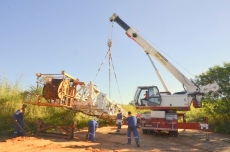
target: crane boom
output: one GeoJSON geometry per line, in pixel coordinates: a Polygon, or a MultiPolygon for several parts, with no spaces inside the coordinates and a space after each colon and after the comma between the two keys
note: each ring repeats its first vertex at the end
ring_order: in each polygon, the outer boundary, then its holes
{"type": "Polygon", "coordinates": [[[170,92],[169,91],[164,82],[158,70],[152,60],[150,56],[149,55],[148,53],[147,55],[154,68],[157,75],[161,82],[161,83],[163,86],[166,92],[170,92]]]}
{"type": "Polygon", "coordinates": [[[122,20],[120,18],[118,15],[114,13],[110,18],[111,23],[112,22],[116,22],[119,25],[125,30],[128,37],[132,39],[142,47],[145,52],[153,57],[173,75],[180,83],[184,85],[188,93],[200,92],[201,93],[206,93],[210,91],[215,91],[219,88],[217,84],[208,85],[204,87],[198,87],[194,82],[190,80],[185,76],[173,65],[159,52],[144,39],[136,30],[128,25],[122,20]]]}

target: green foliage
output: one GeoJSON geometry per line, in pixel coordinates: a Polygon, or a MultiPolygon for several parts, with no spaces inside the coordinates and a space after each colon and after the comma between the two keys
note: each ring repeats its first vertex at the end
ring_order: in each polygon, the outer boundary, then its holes
{"type": "Polygon", "coordinates": [[[87,127],[89,121],[93,119],[94,119],[94,117],[88,116],[84,114],[79,112],[80,113],[77,113],[75,118],[76,120],[77,126],[79,129],[82,128],[87,127]]]}
{"type": "Polygon", "coordinates": [[[195,108],[192,106],[189,108],[192,110],[185,112],[186,116],[186,121],[189,122],[204,122],[204,113],[202,108],[195,108]]]}
{"type": "Polygon", "coordinates": [[[7,78],[4,77],[0,79],[0,108],[1,106],[0,115],[0,134],[4,134],[6,132],[10,132],[14,129],[11,127],[9,127],[9,125],[13,126],[13,119],[12,115],[15,110],[17,109],[14,107],[20,105],[21,100],[20,99],[19,85],[18,81],[16,82],[14,86],[8,82],[7,78]]]}
{"type": "Polygon", "coordinates": [[[122,107],[126,112],[130,111],[131,113],[135,115],[136,113],[136,108],[132,105],[128,104],[130,105],[122,105],[122,107]]]}
{"type": "Polygon", "coordinates": [[[137,115],[139,113],[151,112],[150,111],[149,109],[136,109],[135,106],[131,105],[133,104],[129,104],[127,105],[122,105],[122,107],[126,112],[130,111],[132,114],[133,115],[137,115]]]}
{"type": "MultiPolygon", "coordinates": [[[[35,94],[41,94],[42,92],[42,88],[36,89],[36,87],[32,86],[26,91],[23,91],[19,86],[19,81],[12,85],[9,82],[6,78],[1,78],[0,81],[0,106],[2,110],[0,112],[1,117],[0,118],[0,135],[13,135],[14,122],[13,121],[13,115],[17,109],[21,108],[22,105],[25,100],[27,100],[25,92],[30,94],[31,95],[29,101],[34,101],[36,98],[35,94]]],[[[26,109],[26,112],[24,116],[24,121],[27,126],[33,131],[35,131],[37,126],[37,122],[39,118],[40,119],[43,120],[46,124],[59,125],[68,125],[75,122],[77,124],[77,128],[82,128],[87,127],[89,120],[91,120],[95,118],[93,117],[87,116],[82,113],[63,108],[51,107],[39,106],[31,105],[29,104],[26,109]]],[[[103,126],[112,124],[115,122],[107,122],[103,120],[99,120],[100,127],[101,126],[103,126]]],[[[27,132],[29,129],[25,127],[24,128],[27,132]]]]}
{"type": "Polygon", "coordinates": [[[224,62],[223,67],[219,66],[215,66],[210,68],[207,72],[200,74],[202,75],[196,76],[195,82],[199,85],[206,85],[215,82],[219,85],[220,88],[217,93],[210,93],[204,96],[203,100],[203,114],[204,116],[208,116],[209,120],[210,128],[215,131],[223,133],[230,133],[229,127],[230,125],[230,63],[224,62]]]}

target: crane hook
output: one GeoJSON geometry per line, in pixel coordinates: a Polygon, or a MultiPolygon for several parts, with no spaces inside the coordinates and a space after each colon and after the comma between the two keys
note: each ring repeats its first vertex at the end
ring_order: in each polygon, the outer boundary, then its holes
{"type": "Polygon", "coordinates": [[[107,43],[109,48],[113,45],[112,44],[111,38],[110,40],[109,38],[107,43]]]}

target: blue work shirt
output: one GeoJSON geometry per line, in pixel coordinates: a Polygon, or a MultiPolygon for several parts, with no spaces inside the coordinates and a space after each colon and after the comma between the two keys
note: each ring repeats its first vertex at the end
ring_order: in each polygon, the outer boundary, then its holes
{"type": "Polygon", "coordinates": [[[122,119],[122,113],[118,113],[116,119],[122,119]]]}
{"type": "Polygon", "coordinates": [[[21,109],[19,109],[15,112],[14,117],[14,119],[18,121],[22,121],[23,120],[23,116],[25,112],[25,109],[24,111],[21,107],[21,109]]]}
{"type": "Polygon", "coordinates": [[[98,127],[98,125],[97,121],[93,120],[90,120],[88,123],[88,131],[91,132],[95,132],[98,127]]]}
{"type": "Polygon", "coordinates": [[[136,116],[128,116],[128,118],[126,120],[128,124],[128,127],[136,127],[137,125],[137,120],[136,116]]]}

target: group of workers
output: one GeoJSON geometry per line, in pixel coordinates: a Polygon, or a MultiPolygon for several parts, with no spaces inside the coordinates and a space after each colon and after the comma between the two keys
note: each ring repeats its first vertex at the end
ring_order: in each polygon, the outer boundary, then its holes
{"type": "MultiPolygon", "coordinates": [[[[138,117],[136,116],[132,116],[132,114],[129,110],[128,115],[128,116],[126,120],[128,125],[127,134],[128,141],[127,144],[130,145],[131,145],[131,134],[132,132],[135,139],[135,142],[138,148],[139,147],[140,147],[139,137],[137,129],[138,127],[138,117]]],[[[95,136],[96,130],[98,127],[98,122],[95,120],[90,120],[88,123],[88,132],[86,136],[86,138],[90,140],[91,142],[95,142],[95,136]]],[[[117,131],[115,132],[119,133],[122,125],[123,117],[121,112],[119,109],[116,119],[117,131]]]]}
{"type": "MultiPolygon", "coordinates": [[[[133,116],[131,112],[129,110],[128,115],[128,116],[126,120],[128,125],[127,134],[128,141],[127,144],[130,145],[131,143],[131,133],[133,133],[137,147],[140,147],[139,137],[137,129],[138,128],[138,124],[137,122],[138,120],[136,116],[133,116]]],[[[25,135],[25,132],[23,128],[24,127],[23,116],[25,112],[25,110],[27,106],[26,104],[23,104],[21,108],[16,111],[13,116],[15,124],[14,129],[14,137],[23,136],[25,135]]],[[[88,132],[86,136],[86,138],[93,142],[95,142],[95,134],[99,124],[98,123],[95,119],[94,120],[90,120],[88,123],[88,132]]],[[[115,132],[120,132],[121,127],[122,125],[123,117],[121,112],[119,109],[116,119],[117,131],[115,132]]]]}
{"type": "MultiPolygon", "coordinates": [[[[138,127],[138,120],[139,120],[138,116],[132,116],[132,114],[129,110],[128,115],[128,116],[126,120],[128,125],[127,134],[128,139],[128,143],[126,144],[130,145],[131,143],[131,133],[133,133],[133,137],[134,136],[137,147],[140,147],[139,137],[137,129],[138,127]]],[[[120,132],[120,131],[122,124],[123,119],[121,111],[119,109],[116,119],[117,131],[115,132],[120,132]]]]}

